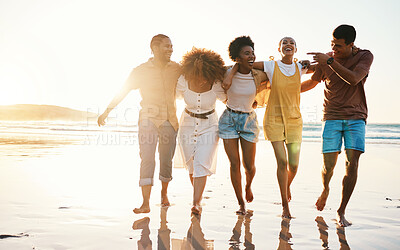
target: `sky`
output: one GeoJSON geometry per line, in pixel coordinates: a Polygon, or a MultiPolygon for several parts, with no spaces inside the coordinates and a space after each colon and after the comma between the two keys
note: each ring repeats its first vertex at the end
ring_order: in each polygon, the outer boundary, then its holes
{"type": "MultiPolygon", "coordinates": [[[[239,1],[235,0],[225,1],[210,0],[196,1],[187,0],[151,1],[119,0],[0,0],[0,105],[21,104],[48,104],[101,113],[124,83],[131,70],[151,57],[150,40],[155,34],[162,33],[170,37],[174,46],[173,60],[179,62],[184,54],[194,46],[213,50],[221,55],[227,65],[233,64],[226,51],[231,40],[242,35],[249,35],[254,42],[257,60],[269,60],[270,55],[279,60],[278,43],[283,36],[291,36],[296,40],[298,48],[296,58],[312,60],[306,52],[329,52],[333,29],[341,24],[352,24],[357,30],[356,46],[370,50],[374,55],[374,61],[365,86],[369,111],[368,123],[400,123],[399,106],[400,82],[397,69],[400,56],[398,45],[400,38],[400,0],[371,1],[367,0],[344,0],[328,1],[322,0],[300,1],[239,1]]],[[[324,83],[320,83],[317,87],[300,97],[305,122],[319,121],[322,113],[324,83]]],[[[118,109],[135,113],[139,108],[140,94],[134,90],[120,105],[118,109]]]]}

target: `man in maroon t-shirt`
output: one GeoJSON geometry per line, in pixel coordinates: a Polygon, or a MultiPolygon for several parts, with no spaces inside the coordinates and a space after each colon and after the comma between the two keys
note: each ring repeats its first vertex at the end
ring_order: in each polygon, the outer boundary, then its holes
{"type": "Polygon", "coordinates": [[[346,173],[343,180],[342,198],[340,206],[337,212],[339,226],[348,226],[352,224],[345,219],[345,209],[356,184],[359,158],[364,151],[365,147],[365,128],[367,116],[367,107],[364,86],[366,80],[374,57],[370,51],[359,49],[354,47],[356,32],[353,26],[347,25],[340,25],[333,31],[333,39],[331,43],[332,52],[326,54],[313,52],[314,53],[307,53],[313,55],[314,63],[317,63],[315,67],[315,71],[311,79],[302,83],[302,92],[306,91],[315,87],[321,80],[325,81],[324,100],[323,148],[323,152],[324,166],[322,172],[323,190],[316,203],[317,209],[321,211],[324,207],[329,193],[329,185],[337,159],[339,153],[341,152],[342,142],[344,140],[346,156],[346,173]]]}

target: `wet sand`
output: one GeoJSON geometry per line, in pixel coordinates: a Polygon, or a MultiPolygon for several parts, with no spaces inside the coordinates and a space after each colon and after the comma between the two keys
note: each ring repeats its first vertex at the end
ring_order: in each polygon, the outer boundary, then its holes
{"type": "Polygon", "coordinates": [[[175,168],[169,190],[170,208],[160,207],[160,182],[156,181],[152,193],[150,214],[133,214],[132,209],[140,205],[141,195],[138,185],[139,161],[137,145],[81,145],[67,143],[56,147],[33,148],[30,152],[28,146],[19,153],[8,146],[6,156],[4,144],[0,149],[0,249],[185,249],[190,245],[196,249],[254,249],[324,249],[328,247],[332,249],[398,249],[400,245],[400,192],[398,178],[400,173],[399,146],[367,144],[367,152],[361,157],[358,183],[348,206],[346,216],[354,224],[346,228],[336,227],[335,212],[340,203],[341,182],[344,172],[344,154],[340,155],[331,185],[331,192],[325,210],[321,212],[316,210],[314,204],[321,191],[320,171],[322,160],[319,142],[303,142],[299,170],[292,186],[291,214],[296,218],[282,221],[279,190],[276,178],[276,164],[269,141],[260,141],[257,147],[256,163],[257,171],[253,186],[255,200],[246,207],[254,212],[246,216],[237,216],[235,212],[238,207],[230,181],[228,161],[221,143],[219,147],[217,173],[208,180],[203,201],[203,214],[199,217],[190,217],[192,190],[186,169],[175,168]],[[39,155],[44,149],[46,154],[39,155]]]}

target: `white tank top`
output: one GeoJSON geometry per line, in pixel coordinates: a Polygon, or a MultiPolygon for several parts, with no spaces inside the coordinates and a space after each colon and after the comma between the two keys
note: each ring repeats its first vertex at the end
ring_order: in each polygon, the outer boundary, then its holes
{"type": "Polygon", "coordinates": [[[252,112],[253,110],[252,105],[254,101],[256,94],[256,88],[253,76],[251,72],[248,74],[242,74],[238,72],[234,76],[232,80],[232,84],[227,93],[227,106],[234,110],[245,112],[252,112]]]}

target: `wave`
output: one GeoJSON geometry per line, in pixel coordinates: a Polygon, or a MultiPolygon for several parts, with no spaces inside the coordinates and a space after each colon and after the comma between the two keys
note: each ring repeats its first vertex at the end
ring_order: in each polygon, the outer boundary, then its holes
{"type": "MultiPolygon", "coordinates": [[[[95,122],[40,122],[34,121],[36,122],[0,122],[0,134],[21,134],[42,135],[71,136],[83,136],[95,134],[112,133],[126,134],[138,133],[138,128],[137,124],[121,123],[108,124],[107,126],[99,128],[95,122]]],[[[400,144],[400,124],[367,124],[366,133],[366,143],[371,144],[400,144]]],[[[303,127],[303,137],[304,141],[311,141],[320,142],[321,140],[322,128],[322,123],[305,123],[303,127]]],[[[263,133],[260,133],[260,139],[264,138],[263,133]]],[[[263,131],[261,126],[260,129],[263,131]]]]}

